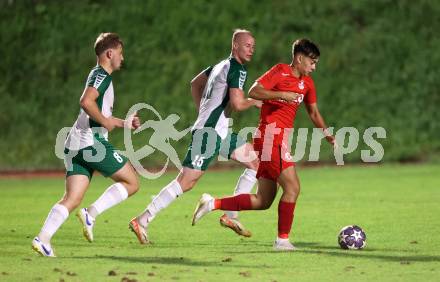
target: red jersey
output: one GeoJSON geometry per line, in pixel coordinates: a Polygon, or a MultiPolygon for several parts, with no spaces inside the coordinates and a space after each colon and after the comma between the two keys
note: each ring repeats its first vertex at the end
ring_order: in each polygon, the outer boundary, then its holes
{"type": "Polygon", "coordinates": [[[296,99],[296,101],[292,103],[288,103],[280,100],[264,100],[261,110],[260,119],[260,127],[264,127],[269,124],[275,122],[277,128],[293,128],[293,125],[297,110],[301,103],[303,101],[308,104],[316,103],[317,99],[314,83],[310,76],[303,76],[298,78],[293,75],[291,67],[286,64],[277,64],[259,78],[257,80],[265,89],[275,91],[286,91],[295,92],[302,95],[296,99]]]}

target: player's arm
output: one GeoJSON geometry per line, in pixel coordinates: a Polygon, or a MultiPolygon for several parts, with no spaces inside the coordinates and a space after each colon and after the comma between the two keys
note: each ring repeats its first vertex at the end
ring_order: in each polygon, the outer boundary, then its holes
{"type": "Polygon", "coordinates": [[[112,116],[107,118],[101,112],[96,102],[97,98],[99,97],[99,93],[96,88],[90,86],[86,87],[80,99],[80,105],[83,110],[89,115],[91,119],[100,124],[104,127],[110,132],[116,127],[121,128],[126,127],[132,129],[137,129],[140,125],[140,120],[136,113],[129,117],[128,122],[122,119],[116,118],[112,116]]]}
{"type": "Polygon", "coordinates": [[[197,110],[199,110],[201,98],[202,98],[203,92],[204,89],[208,80],[208,76],[206,74],[206,70],[205,70],[201,72],[191,80],[191,92],[193,100],[197,110]]]}
{"type": "Polygon", "coordinates": [[[283,100],[287,102],[291,102],[295,101],[299,94],[293,92],[266,90],[259,82],[255,82],[251,87],[249,91],[249,97],[250,97],[257,100],[283,100]]]}
{"type": "Polygon", "coordinates": [[[239,88],[229,88],[230,103],[232,110],[237,111],[243,111],[253,106],[260,108],[261,106],[261,101],[256,100],[251,98],[246,98],[244,92],[244,91],[239,88]]]}
{"type": "Polygon", "coordinates": [[[123,127],[123,121],[112,117],[106,118],[101,112],[96,102],[97,98],[99,97],[99,93],[96,88],[88,86],[90,87],[86,87],[80,99],[80,105],[83,110],[89,115],[91,119],[100,124],[104,127],[110,132],[112,130],[116,127],[123,127]]]}
{"type": "Polygon", "coordinates": [[[117,120],[117,126],[115,127],[124,127],[130,129],[138,129],[136,128],[140,127],[140,119],[137,114],[137,112],[136,112],[131,115],[125,120],[114,117],[110,117],[113,119],[117,120]],[[122,123],[122,126],[119,125],[122,123]]]}
{"type": "Polygon", "coordinates": [[[320,128],[322,129],[325,136],[326,140],[330,143],[335,147],[336,147],[335,137],[330,134],[327,129],[327,127],[323,118],[320,113],[318,108],[317,103],[309,104],[305,103],[306,108],[309,116],[315,127],[320,128]]]}

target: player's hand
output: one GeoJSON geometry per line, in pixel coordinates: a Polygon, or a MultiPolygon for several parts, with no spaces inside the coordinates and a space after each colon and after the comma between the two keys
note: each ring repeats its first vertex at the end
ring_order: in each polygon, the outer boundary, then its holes
{"type": "Polygon", "coordinates": [[[263,104],[263,101],[259,100],[253,100],[254,102],[254,106],[258,108],[261,108],[263,104]]]}
{"type": "Polygon", "coordinates": [[[132,123],[132,129],[136,129],[140,127],[141,124],[140,119],[137,114],[136,112],[136,114],[133,118],[132,123]]]}
{"type": "Polygon", "coordinates": [[[334,152],[335,151],[338,149],[338,145],[336,141],[336,138],[335,137],[330,135],[331,136],[326,136],[326,140],[331,144],[332,144],[334,152]]]}
{"type": "Polygon", "coordinates": [[[282,93],[281,91],[281,100],[282,100],[289,103],[294,102],[295,102],[300,95],[301,94],[299,94],[295,92],[287,92],[283,91],[282,93]]]}
{"type": "Polygon", "coordinates": [[[135,129],[139,128],[141,124],[140,122],[140,118],[138,116],[137,112],[135,112],[129,116],[124,122],[124,127],[131,129],[135,129]]]}

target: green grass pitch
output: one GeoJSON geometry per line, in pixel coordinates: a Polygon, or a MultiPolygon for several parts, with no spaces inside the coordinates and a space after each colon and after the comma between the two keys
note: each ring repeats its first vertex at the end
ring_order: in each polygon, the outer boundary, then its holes
{"type": "MultiPolygon", "coordinates": [[[[140,213],[155,194],[174,177],[175,173],[166,174],[157,180],[142,180],[140,191],[122,204],[107,211],[98,218],[95,228],[95,242],[89,244],[82,236],[80,225],[76,217],[71,215],[52,240],[58,259],[38,257],[31,249],[31,240],[39,231],[50,208],[63,194],[64,178],[0,179],[1,216],[0,221],[0,281],[220,281],[440,281],[440,165],[382,165],[378,166],[362,166],[298,168],[302,189],[295,215],[291,238],[300,250],[292,253],[280,253],[272,251],[272,243],[276,235],[278,198],[269,210],[241,212],[241,221],[254,233],[250,239],[241,238],[219,225],[218,219],[222,212],[214,212],[206,216],[195,226],[191,226],[191,216],[197,201],[204,191],[216,196],[230,195],[241,171],[208,171],[196,187],[162,212],[150,226],[149,235],[154,244],[142,247],[127,227],[130,218],[140,213]],[[359,224],[367,233],[367,248],[361,251],[345,251],[338,247],[336,238],[341,226],[359,224]]],[[[83,207],[94,201],[111,182],[107,179],[96,175],[83,202],[83,207]]]]}

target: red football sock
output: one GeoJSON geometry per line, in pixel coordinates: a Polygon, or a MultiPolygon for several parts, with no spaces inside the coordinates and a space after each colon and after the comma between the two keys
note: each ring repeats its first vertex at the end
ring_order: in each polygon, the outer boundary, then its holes
{"type": "Polygon", "coordinates": [[[278,236],[279,238],[283,238],[285,239],[289,237],[289,235],[291,228],[294,216],[294,211],[296,203],[293,203],[281,201],[279,202],[278,211],[278,236]]]}
{"type": "Polygon", "coordinates": [[[250,210],[252,209],[251,200],[251,194],[241,194],[239,195],[220,199],[216,199],[214,205],[216,209],[227,210],[231,211],[250,210]]]}
{"type": "Polygon", "coordinates": [[[214,199],[214,210],[220,209],[221,205],[221,199],[214,199]]]}

